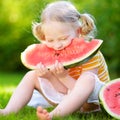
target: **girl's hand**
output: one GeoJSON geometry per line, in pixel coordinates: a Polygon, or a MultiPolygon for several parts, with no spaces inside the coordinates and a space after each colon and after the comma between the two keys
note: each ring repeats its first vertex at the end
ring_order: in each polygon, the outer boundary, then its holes
{"type": "Polygon", "coordinates": [[[51,67],[50,71],[56,76],[61,78],[67,76],[68,74],[67,70],[65,70],[63,65],[57,61],[56,61],[54,65],[51,67]]]}
{"type": "Polygon", "coordinates": [[[35,71],[38,77],[40,77],[49,78],[51,75],[50,69],[49,71],[42,63],[38,63],[40,64],[37,64],[36,69],[35,71]]]}

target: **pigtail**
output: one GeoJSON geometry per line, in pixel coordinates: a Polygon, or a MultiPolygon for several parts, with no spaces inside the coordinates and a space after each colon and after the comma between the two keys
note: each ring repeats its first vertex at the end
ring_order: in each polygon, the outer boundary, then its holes
{"type": "Polygon", "coordinates": [[[41,29],[41,23],[36,23],[36,22],[32,24],[32,30],[33,34],[37,39],[41,41],[41,40],[45,40],[45,37],[41,29]]]}
{"type": "Polygon", "coordinates": [[[94,21],[90,15],[88,14],[80,14],[81,24],[81,35],[83,35],[84,36],[94,32],[94,31],[96,28],[94,22],[94,21]]]}

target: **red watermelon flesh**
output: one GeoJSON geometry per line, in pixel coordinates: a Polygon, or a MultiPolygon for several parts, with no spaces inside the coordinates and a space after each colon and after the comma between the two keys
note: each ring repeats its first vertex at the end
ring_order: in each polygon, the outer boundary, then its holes
{"type": "Polygon", "coordinates": [[[112,112],[114,112],[119,115],[120,115],[120,81],[115,83],[114,83],[110,85],[105,89],[104,94],[104,98],[106,99],[106,103],[108,106],[109,107],[110,107],[112,112]]]}
{"type": "Polygon", "coordinates": [[[118,119],[120,119],[120,78],[114,80],[112,80],[105,85],[101,90],[99,95],[100,99],[101,102],[106,111],[112,116],[118,119]]]}
{"type": "Polygon", "coordinates": [[[83,38],[77,38],[73,39],[70,45],[65,48],[61,50],[55,50],[46,46],[45,44],[33,44],[27,47],[24,52],[21,53],[21,58],[22,62],[27,68],[31,69],[35,69],[36,65],[41,62],[43,64],[49,68],[54,64],[56,60],[57,60],[63,64],[65,66],[71,67],[71,65],[75,65],[74,64],[79,62],[79,63],[87,58],[88,58],[92,55],[98,50],[102,43],[102,40],[94,39],[89,42],[84,40],[83,38]]]}

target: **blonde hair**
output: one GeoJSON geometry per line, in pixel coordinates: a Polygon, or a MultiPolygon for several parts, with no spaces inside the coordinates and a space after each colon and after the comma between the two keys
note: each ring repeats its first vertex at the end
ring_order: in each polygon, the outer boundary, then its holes
{"type": "Polygon", "coordinates": [[[70,2],[66,1],[57,1],[59,2],[54,2],[50,4],[49,3],[43,11],[41,15],[41,23],[34,23],[32,27],[33,29],[33,33],[35,37],[39,40],[45,40],[45,36],[43,32],[42,25],[47,22],[52,21],[64,22],[69,23],[73,26],[77,28],[80,27],[81,29],[80,34],[81,36],[85,36],[94,37],[94,34],[93,34],[96,29],[94,22],[94,21],[90,15],[86,13],[84,14],[80,14],[77,10],[70,2]]]}

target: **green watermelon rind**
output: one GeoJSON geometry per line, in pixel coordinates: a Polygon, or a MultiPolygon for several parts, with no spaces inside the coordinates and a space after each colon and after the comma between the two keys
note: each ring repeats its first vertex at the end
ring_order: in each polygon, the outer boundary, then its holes
{"type": "Polygon", "coordinates": [[[67,68],[71,68],[82,64],[86,62],[92,58],[98,51],[100,49],[101,45],[103,42],[102,40],[99,40],[99,43],[93,50],[86,54],[87,55],[81,58],[83,59],[76,59],[70,62],[65,63],[64,61],[63,65],[66,69],[67,68]]]}
{"type": "Polygon", "coordinates": [[[91,55],[84,59],[75,63],[67,64],[69,65],[64,65],[64,69],[65,67],[66,69],[78,66],[87,62],[99,51],[100,47],[95,51],[94,51],[91,55]]]}
{"type": "Polygon", "coordinates": [[[22,52],[20,57],[22,62],[24,65],[26,67],[30,69],[35,69],[36,67],[27,63],[26,60],[26,53],[25,55],[26,52],[31,50],[34,49],[37,44],[31,44],[33,45],[29,45],[25,50],[25,51],[22,52]]]}
{"type": "MultiPolygon", "coordinates": [[[[69,68],[77,66],[82,64],[86,62],[94,56],[100,48],[102,43],[103,43],[103,40],[98,39],[99,43],[92,51],[88,52],[85,56],[81,58],[75,59],[69,62],[66,62],[62,63],[65,68],[69,68]]],[[[25,66],[30,69],[35,69],[36,67],[36,66],[28,64],[25,57],[26,57],[26,52],[31,50],[35,48],[34,47],[38,44],[31,44],[33,45],[30,45],[25,49],[26,50],[21,53],[21,60],[24,65],[25,66]]],[[[47,68],[50,68],[52,66],[47,66],[47,68]]]]}
{"type": "Polygon", "coordinates": [[[113,117],[117,119],[120,119],[120,115],[118,115],[112,112],[109,108],[105,102],[105,100],[103,94],[103,93],[107,86],[108,86],[116,82],[120,81],[120,78],[119,78],[112,80],[106,83],[101,89],[99,93],[99,97],[100,103],[107,113],[113,117]]]}

